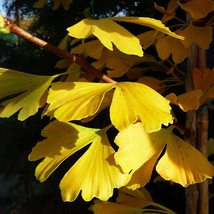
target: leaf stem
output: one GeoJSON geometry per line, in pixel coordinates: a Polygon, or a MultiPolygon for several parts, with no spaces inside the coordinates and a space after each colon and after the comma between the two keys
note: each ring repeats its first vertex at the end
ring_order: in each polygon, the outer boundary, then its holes
{"type": "Polygon", "coordinates": [[[36,37],[27,32],[16,25],[8,19],[6,17],[5,26],[5,27],[10,29],[11,33],[15,34],[43,48],[57,55],[67,59],[79,65],[87,72],[92,74],[96,77],[105,82],[110,83],[117,83],[117,82],[106,75],[102,73],[94,67],[86,60],[84,56],[76,56],[62,50],[48,43],[47,42],[36,37]]]}

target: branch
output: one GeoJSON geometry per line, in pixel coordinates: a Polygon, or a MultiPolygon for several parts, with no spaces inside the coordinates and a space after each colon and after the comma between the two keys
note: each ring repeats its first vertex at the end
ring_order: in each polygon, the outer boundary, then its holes
{"type": "Polygon", "coordinates": [[[11,33],[16,34],[16,35],[25,39],[57,55],[67,59],[79,65],[87,72],[92,74],[96,77],[105,82],[110,83],[117,83],[117,82],[106,75],[102,73],[94,67],[82,56],[76,56],[62,50],[48,43],[47,42],[36,37],[27,32],[16,25],[8,19],[6,18],[5,24],[5,28],[9,28],[11,33]]]}

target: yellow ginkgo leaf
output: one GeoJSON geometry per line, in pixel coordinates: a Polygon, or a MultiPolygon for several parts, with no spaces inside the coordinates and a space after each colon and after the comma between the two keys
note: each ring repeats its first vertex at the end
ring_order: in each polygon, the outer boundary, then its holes
{"type": "Polygon", "coordinates": [[[0,28],[4,28],[5,27],[5,23],[4,19],[1,14],[0,12],[0,28]]]}
{"type": "Polygon", "coordinates": [[[133,123],[135,123],[139,118],[143,124],[147,132],[152,132],[160,130],[162,124],[167,125],[173,122],[172,116],[170,113],[171,108],[168,100],[167,100],[154,90],[147,86],[143,84],[137,83],[121,82],[116,85],[116,89],[114,93],[112,103],[110,109],[110,117],[113,124],[118,130],[122,130],[126,128],[133,123]]]}
{"type": "Polygon", "coordinates": [[[167,125],[173,122],[170,112],[171,108],[168,101],[158,93],[144,84],[124,82],[115,84],[113,83],[106,83],[70,82],[60,82],[58,83],[53,83],[48,96],[47,102],[49,106],[45,114],[49,116],[54,117],[61,121],[79,120],[93,115],[97,113],[100,107],[106,93],[116,87],[113,97],[112,103],[110,107],[110,117],[113,124],[118,130],[122,130],[138,120],[141,120],[147,132],[151,132],[159,130],[162,124],[167,125]]]}
{"type": "Polygon", "coordinates": [[[164,14],[163,19],[162,17],[162,22],[165,23],[173,18],[174,18],[175,14],[175,11],[178,6],[178,4],[176,0],[170,0],[167,7],[167,9],[166,11],[163,7],[159,6],[155,3],[154,4],[155,9],[159,11],[164,14]]]}
{"type": "MultiPolygon", "coordinates": [[[[74,2],[72,1],[74,0],[54,0],[54,9],[58,9],[60,5],[61,3],[66,11],[67,9],[68,11],[70,3],[74,2]]],[[[34,7],[39,8],[43,8],[47,0],[37,0],[39,1],[35,3],[34,6],[34,7]]]]}
{"type": "Polygon", "coordinates": [[[143,49],[147,49],[147,48],[155,43],[158,38],[163,36],[163,34],[155,30],[152,30],[145,32],[137,36],[140,41],[141,46],[142,44],[143,49]]]}
{"type": "Polygon", "coordinates": [[[88,19],[84,19],[78,23],[68,28],[69,34],[70,36],[81,39],[87,38],[92,35],[96,36],[104,46],[110,50],[113,50],[113,44],[122,52],[128,54],[138,55],[139,56],[143,56],[143,52],[140,44],[138,39],[132,34],[124,28],[113,21],[109,19],[102,19],[98,20],[88,19]]]}
{"type": "Polygon", "coordinates": [[[91,210],[95,213],[93,214],[138,214],[142,209],[138,207],[131,207],[121,204],[107,201],[103,201],[95,200],[94,203],[95,204],[91,206],[91,210]]]}
{"type": "Polygon", "coordinates": [[[56,76],[42,76],[29,74],[12,70],[0,68],[0,99],[8,97],[8,96],[16,94],[17,96],[10,98],[6,101],[1,104],[0,113],[0,117],[9,117],[15,113],[20,110],[18,117],[18,119],[22,121],[36,113],[40,107],[44,107],[47,95],[47,90],[49,86],[55,77],[56,76]]]}
{"type": "Polygon", "coordinates": [[[205,17],[208,13],[214,10],[214,3],[210,0],[190,0],[185,3],[181,4],[178,0],[178,3],[182,9],[190,13],[193,18],[198,19],[205,17]]]}
{"type": "Polygon", "coordinates": [[[177,96],[173,93],[170,94],[166,96],[166,99],[170,100],[171,103],[177,105],[185,112],[192,110],[197,110],[199,108],[200,104],[200,97],[202,96],[202,92],[199,88],[198,90],[194,90],[181,95],[177,96]]]}
{"type": "Polygon", "coordinates": [[[94,196],[102,200],[108,200],[108,198],[112,196],[114,188],[118,188],[124,185],[127,175],[123,174],[120,168],[115,165],[114,158],[114,151],[109,142],[106,133],[109,127],[102,129],[97,129],[87,128],[70,123],[64,123],[57,121],[51,123],[43,130],[42,135],[48,138],[36,144],[29,156],[29,161],[34,161],[45,157],[37,167],[35,172],[36,178],[42,182],[46,180],[64,160],[82,148],[91,143],[92,143],[89,148],[70,169],[63,178],[60,183],[61,194],[64,201],[74,201],[82,189],[82,196],[85,201],[90,201],[94,196]]]}
{"type": "Polygon", "coordinates": [[[99,40],[91,40],[93,41],[86,42],[83,44],[81,44],[73,48],[72,48],[70,52],[73,54],[79,54],[83,53],[83,48],[86,52],[87,56],[89,56],[95,59],[99,59],[101,57],[102,53],[104,47],[99,40]]]}
{"type": "Polygon", "coordinates": [[[172,58],[175,63],[180,63],[188,56],[190,52],[190,48],[185,48],[181,41],[171,37],[167,36],[166,36],[162,38],[157,39],[156,47],[159,57],[163,60],[167,60],[172,53],[172,58]]]}
{"type": "Polygon", "coordinates": [[[202,27],[194,26],[191,24],[183,30],[178,33],[186,38],[182,41],[181,42],[184,46],[185,48],[189,48],[192,44],[194,41],[200,47],[204,49],[208,49],[210,44],[212,40],[212,27],[208,26],[206,27],[202,27]]]}
{"type": "Polygon", "coordinates": [[[59,120],[62,121],[79,120],[95,114],[99,109],[106,92],[112,89],[115,84],[111,83],[99,83],[77,82],[59,82],[57,83],[53,83],[48,96],[47,103],[50,103],[46,113],[49,116],[53,116],[59,120]]]}
{"type": "Polygon", "coordinates": [[[174,18],[175,14],[175,10],[177,9],[178,5],[178,4],[176,0],[170,0],[168,4],[167,9],[162,19],[162,22],[165,23],[173,18],[174,18]]]}
{"type": "Polygon", "coordinates": [[[165,136],[165,141],[167,145],[165,154],[163,156],[159,161],[156,167],[157,172],[166,180],[169,180],[180,184],[185,187],[192,184],[197,183],[203,182],[207,178],[212,178],[214,175],[214,167],[208,161],[199,151],[189,144],[184,141],[180,138],[172,133],[173,129],[169,128],[161,131],[161,135],[165,136]]]}
{"type": "Polygon", "coordinates": [[[129,22],[131,23],[145,26],[150,27],[170,36],[174,37],[175,38],[183,40],[185,38],[169,30],[169,28],[164,25],[160,20],[152,19],[154,18],[142,17],[110,17],[112,18],[108,18],[112,20],[119,21],[129,22]]]}
{"type": "Polygon", "coordinates": [[[115,139],[115,143],[119,146],[119,150],[115,154],[115,159],[117,164],[121,166],[124,172],[127,173],[131,172],[130,179],[128,183],[127,182],[127,187],[134,190],[135,189],[143,186],[149,182],[155,164],[157,160],[165,145],[164,140],[155,142],[154,137],[152,139],[151,136],[156,135],[155,133],[149,134],[146,132],[142,124],[143,123],[137,123],[130,126],[126,129],[120,132],[115,139]]]}
{"type": "Polygon", "coordinates": [[[126,129],[120,132],[115,139],[116,144],[119,146],[119,150],[115,154],[115,159],[117,164],[120,165],[124,172],[131,172],[130,175],[129,181],[126,185],[128,188],[133,189],[137,188],[146,184],[151,176],[152,170],[159,156],[166,145],[166,151],[159,161],[156,167],[157,172],[166,180],[178,183],[185,186],[199,182],[203,182],[207,178],[212,178],[214,175],[214,168],[202,154],[192,146],[184,141],[173,133],[173,126],[167,129],[162,129],[159,131],[151,134],[147,133],[141,123],[137,123],[130,126],[126,129]]]}
{"type": "Polygon", "coordinates": [[[114,57],[116,58],[111,58],[107,61],[106,66],[107,67],[111,69],[112,70],[107,70],[107,73],[109,77],[113,78],[117,78],[123,76],[126,72],[127,74],[128,70],[136,63],[131,59],[119,58],[114,57]]]}
{"type": "Polygon", "coordinates": [[[174,212],[161,205],[157,203],[153,202],[152,198],[149,192],[144,188],[141,188],[139,191],[138,189],[134,191],[126,189],[127,188],[121,188],[120,190],[119,188],[118,196],[116,200],[117,201],[116,203],[110,202],[103,202],[99,200],[95,200],[93,205],[89,208],[96,214],[129,214],[150,213],[158,213],[160,212],[175,214],[174,212]],[[151,209],[147,206],[152,206],[152,209],[151,209]],[[157,208],[157,211],[154,209],[157,208]]]}
{"type": "Polygon", "coordinates": [[[144,84],[150,87],[156,91],[159,91],[157,92],[162,93],[166,87],[166,86],[163,80],[160,80],[153,77],[147,76],[142,76],[144,77],[140,77],[137,82],[144,84]]]}

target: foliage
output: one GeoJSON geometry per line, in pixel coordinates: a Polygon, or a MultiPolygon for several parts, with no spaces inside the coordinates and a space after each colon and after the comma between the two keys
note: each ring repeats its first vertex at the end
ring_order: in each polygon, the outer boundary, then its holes
{"type": "MultiPolygon", "coordinates": [[[[3,68],[0,69],[0,117],[10,117],[18,111],[18,120],[23,121],[39,112],[39,108],[43,108],[42,117],[49,116],[53,121],[43,129],[42,135],[45,139],[37,143],[28,157],[29,161],[36,161],[42,159],[35,171],[35,175],[38,180],[43,182],[67,159],[83,148],[87,149],[63,177],[59,185],[63,201],[74,201],[80,193],[85,201],[91,201],[94,197],[98,198],[90,209],[96,213],[144,213],[155,212],[174,213],[174,212],[152,201],[151,197],[143,187],[150,182],[154,168],[163,179],[186,187],[191,184],[200,183],[206,179],[214,177],[214,167],[201,152],[185,141],[185,131],[188,127],[181,128],[180,119],[173,110],[175,105],[179,106],[180,111],[188,112],[202,108],[214,98],[213,92],[214,86],[213,69],[202,69],[195,67],[192,74],[194,89],[186,93],[180,94],[173,91],[173,87],[177,85],[183,85],[185,73],[177,64],[182,62],[191,54],[191,47],[193,43],[202,49],[208,49],[212,39],[213,19],[208,16],[213,12],[214,4],[211,0],[202,1],[193,0],[182,3],[180,1],[170,0],[166,9],[155,4],[155,9],[164,14],[161,21],[153,18],[143,17],[107,17],[99,19],[86,18],[67,28],[68,34],[59,45],[60,50],[69,50],[75,60],[63,59],[57,62],[56,67],[66,69],[64,72],[48,76],[36,75],[3,68]],[[94,121],[105,109],[109,110],[109,124],[103,128],[96,128],[86,127],[85,122],[94,121]],[[136,35],[126,28],[127,23],[141,26],[143,33],[136,35]],[[177,11],[189,12],[191,18],[189,22],[182,20],[175,15],[177,11]],[[113,194],[114,188],[119,188],[117,203],[111,202],[106,202],[113,194]],[[108,139],[108,133],[113,129],[118,131],[113,140],[108,139]],[[153,46],[157,52],[157,58],[147,53],[153,46]],[[158,72],[162,72],[165,78],[157,80],[158,72]],[[153,28],[145,32],[145,27],[153,28]],[[180,134],[174,134],[175,130],[179,130],[180,134]],[[103,78],[104,73],[108,75],[107,79],[103,78]],[[150,75],[151,69],[156,75],[150,75]],[[118,82],[110,78],[118,78],[118,82]],[[169,90],[175,92],[169,94],[169,90]]],[[[54,0],[54,10],[62,4],[65,10],[72,6],[72,0],[54,0]]],[[[9,29],[4,18],[0,16],[0,25],[4,34],[4,29],[9,29]]],[[[40,0],[33,6],[41,8],[45,5],[46,0],[40,0]]],[[[213,140],[209,140],[209,154],[213,155],[213,140]]],[[[91,11],[95,8],[91,1],[91,11]]]]}

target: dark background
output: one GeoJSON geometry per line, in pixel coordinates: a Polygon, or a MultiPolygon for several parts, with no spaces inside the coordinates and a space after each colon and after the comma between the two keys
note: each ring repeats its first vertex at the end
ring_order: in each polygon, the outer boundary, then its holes
{"type": "MultiPolygon", "coordinates": [[[[17,114],[8,119],[0,119],[0,213],[3,214],[44,214],[51,213],[55,214],[72,213],[89,213],[88,208],[93,202],[84,202],[80,195],[75,202],[69,203],[62,202],[58,185],[64,174],[78,157],[82,151],[66,161],[44,183],[39,183],[34,176],[34,171],[38,162],[28,162],[27,158],[32,148],[38,141],[42,139],[40,134],[42,129],[48,124],[49,118],[40,119],[41,111],[36,115],[31,117],[23,122],[17,121],[17,114]]],[[[5,1],[5,9],[8,13],[7,16],[14,20],[17,24],[26,29],[33,34],[57,46],[66,34],[66,28],[74,24],[92,13],[90,1],[80,0],[74,0],[67,12],[61,7],[57,10],[53,10],[52,2],[48,1],[44,8],[40,10],[33,8],[34,0],[12,0],[10,1],[5,1]]],[[[0,67],[4,67],[34,74],[52,75],[63,71],[55,68],[58,57],[30,43],[11,34],[5,35],[0,35],[0,67]]],[[[142,0],[136,1],[128,0],[124,1],[118,0],[110,0],[100,1],[96,0],[94,4],[95,6],[95,18],[100,18],[108,16],[114,16],[119,14],[133,16],[143,16],[154,17],[160,20],[161,14],[153,9],[154,2],[150,0],[142,0]]],[[[167,182],[150,182],[146,187],[152,195],[154,201],[163,205],[173,210],[178,213],[184,213],[185,203],[184,188],[176,184],[172,185],[167,182]]],[[[89,124],[92,127],[101,127],[103,119],[108,122],[108,113],[105,112],[93,122],[89,124]]],[[[135,25],[125,24],[128,29],[135,34],[142,33],[142,28],[135,25]]],[[[212,58],[213,45],[212,43],[208,56],[208,65],[212,67],[212,58]]],[[[159,0],[158,4],[165,6],[167,2],[159,0]]],[[[156,56],[155,48],[147,50],[156,56]]],[[[178,93],[184,90],[181,86],[175,89],[178,93]]],[[[108,139],[114,139],[115,135],[111,134],[108,139]]],[[[186,61],[181,66],[185,71],[186,61]]],[[[156,172],[153,173],[152,180],[157,176],[156,172]]],[[[179,16],[184,17],[184,13],[180,11],[179,16]]],[[[186,120],[181,112],[182,122],[186,120]]],[[[115,194],[112,199],[116,198],[117,192],[115,189],[115,194]]],[[[211,127],[214,126],[210,121],[211,127]]],[[[210,112],[210,115],[214,113],[210,112]]],[[[116,131],[112,133],[116,134],[116,131]]]]}

